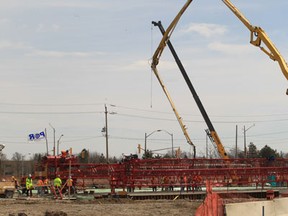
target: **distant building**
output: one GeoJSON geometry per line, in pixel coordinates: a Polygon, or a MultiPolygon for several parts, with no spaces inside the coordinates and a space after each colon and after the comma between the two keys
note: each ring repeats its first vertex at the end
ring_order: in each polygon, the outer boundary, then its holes
{"type": "Polygon", "coordinates": [[[19,161],[3,160],[5,161],[0,161],[0,177],[11,176],[19,177],[26,176],[30,173],[32,173],[34,172],[34,168],[33,161],[26,161],[28,160],[23,161],[19,161]]]}

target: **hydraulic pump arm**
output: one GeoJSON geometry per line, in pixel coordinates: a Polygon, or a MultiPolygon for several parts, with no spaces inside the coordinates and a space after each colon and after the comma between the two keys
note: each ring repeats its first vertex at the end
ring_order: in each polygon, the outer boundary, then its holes
{"type": "Polygon", "coordinates": [[[154,53],[153,57],[152,58],[152,63],[151,65],[152,69],[157,67],[157,66],[159,62],[160,57],[166,45],[166,44],[174,30],[176,26],[182,15],[188,7],[193,0],[187,0],[187,1],[185,4],[176,16],[168,27],[159,44],[158,47],[154,53]]]}
{"type": "MultiPolygon", "coordinates": [[[[213,125],[201,101],[195,89],[192,84],[188,75],[173,46],[170,40],[168,40],[167,43],[168,46],[185,80],[200,111],[207,125],[209,130],[206,130],[207,134],[212,142],[216,147],[221,158],[225,159],[229,158],[219,137],[216,131],[215,130],[213,125]]],[[[158,22],[154,22],[154,20],[152,23],[154,26],[158,26],[160,30],[163,35],[165,34],[165,30],[160,21],[158,22]]]]}
{"type": "Polygon", "coordinates": [[[152,58],[151,69],[152,69],[160,84],[165,94],[168,99],[171,106],[180,126],[189,145],[193,146],[194,156],[195,159],[196,155],[196,150],[195,146],[189,136],[187,132],[186,127],[183,122],[182,119],[177,111],[173,101],[158,72],[157,66],[159,62],[160,57],[166,45],[166,44],[182,15],[188,7],[192,1],[193,0],[188,0],[176,16],[167,29],[160,42],[152,58]]]}
{"type": "MultiPolygon", "coordinates": [[[[273,60],[278,62],[283,74],[286,78],[288,81],[288,67],[286,62],[282,56],[268,36],[262,28],[260,27],[255,26],[251,25],[249,21],[245,17],[230,1],[231,0],[222,0],[224,4],[228,7],[251,32],[250,37],[250,43],[255,46],[258,47],[273,60]],[[263,42],[264,43],[266,47],[261,46],[261,42],[263,42]]],[[[286,93],[287,94],[288,93],[288,89],[286,93]]]]}

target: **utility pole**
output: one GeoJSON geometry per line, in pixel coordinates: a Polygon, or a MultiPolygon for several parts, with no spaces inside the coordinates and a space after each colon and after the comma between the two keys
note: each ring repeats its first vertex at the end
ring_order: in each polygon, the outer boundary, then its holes
{"type": "Polygon", "coordinates": [[[248,129],[246,131],[245,126],[245,124],[243,129],[244,133],[244,157],[247,158],[247,153],[246,140],[246,132],[248,129]]]}
{"type": "MultiPolygon", "coordinates": [[[[109,163],[109,152],[108,137],[108,114],[117,114],[116,112],[110,112],[108,113],[106,103],[105,106],[105,126],[103,127],[101,132],[104,133],[105,133],[106,143],[106,162],[109,163]]],[[[111,105],[110,103],[110,106],[115,107],[115,105],[111,105]]],[[[103,135],[104,137],[104,134],[103,135]]]]}
{"type": "Polygon", "coordinates": [[[108,113],[106,103],[105,106],[105,130],[106,144],[106,161],[108,165],[109,162],[108,147],[108,126],[107,115],[108,113]]]}

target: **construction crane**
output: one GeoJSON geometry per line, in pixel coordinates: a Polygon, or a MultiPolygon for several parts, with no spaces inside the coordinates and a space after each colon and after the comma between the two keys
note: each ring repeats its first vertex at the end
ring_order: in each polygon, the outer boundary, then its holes
{"type": "Polygon", "coordinates": [[[187,0],[183,7],[181,9],[168,27],[159,44],[152,58],[151,69],[152,69],[160,84],[165,94],[168,99],[171,106],[179,124],[183,132],[188,144],[192,146],[193,147],[194,159],[196,156],[196,148],[192,141],[182,120],[177,110],[173,101],[158,72],[157,66],[162,53],[169,39],[182,15],[188,7],[193,0],[187,0]]]}
{"type": "MultiPolygon", "coordinates": [[[[170,40],[168,40],[167,43],[168,46],[179,68],[190,90],[199,109],[207,125],[208,129],[206,132],[212,143],[216,146],[219,156],[223,159],[227,159],[229,158],[219,137],[202,103],[196,91],[191,82],[189,77],[186,72],[186,71],[175,50],[170,40]]],[[[163,35],[165,34],[165,30],[160,21],[156,22],[154,21],[152,23],[154,26],[158,26],[160,30],[163,35]]]]}
{"type": "MultiPolygon", "coordinates": [[[[283,74],[286,78],[288,81],[288,67],[286,62],[282,56],[268,36],[265,32],[261,27],[251,25],[249,21],[229,0],[222,0],[225,5],[236,15],[239,19],[248,29],[251,32],[250,37],[250,43],[255,46],[258,47],[273,60],[278,62],[283,74]],[[261,42],[263,42],[264,43],[266,47],[261,46],[261,42]]],[[[286,94],[288,94],[288,90],[287,88],[286,94]]]]}

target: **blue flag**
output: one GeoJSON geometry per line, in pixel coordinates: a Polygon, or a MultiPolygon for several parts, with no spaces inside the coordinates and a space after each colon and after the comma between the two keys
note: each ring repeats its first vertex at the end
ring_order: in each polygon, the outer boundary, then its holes
{"type": "Polygon", "coordinates": [[[45,138],[45,133],[43,130],[42,132],[33,134],[29,134],[28,136],[28,140],[31,141],[37,141],[42,139],[45,138]]]}

